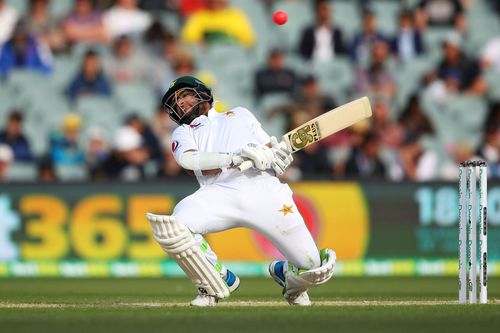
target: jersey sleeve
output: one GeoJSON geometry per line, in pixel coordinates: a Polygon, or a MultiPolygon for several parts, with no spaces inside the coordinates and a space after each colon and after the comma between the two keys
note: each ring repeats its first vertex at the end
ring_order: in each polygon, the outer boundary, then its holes
{"type": "Polygon", "coordinates": [[[179,164],[180,158],[183,153],[189,150],[198,150],[198,147],[188,128],[184,126],[180,126],[173,132],[172,137],[172,152],[175,159],[179,164]]]}

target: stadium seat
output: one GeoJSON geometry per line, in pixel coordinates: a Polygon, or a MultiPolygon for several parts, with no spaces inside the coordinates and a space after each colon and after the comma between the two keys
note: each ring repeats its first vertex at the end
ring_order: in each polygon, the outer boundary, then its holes
{"type": "Polygon", "coordinates": [[[27,117],[26,123],[23,125],[24,133],[29,141],[32,152],[37,158],[47,153],[49,142],[49,131],[47,127],[36,123],[30,120],[30,117],[27,117]]]}
{"type": "Polygon", "coordinates": [[[231,5],[244,11],[250,21],[256,37],[257,42],[253,50],[255,56],[251,58],[255,63],[259,63],[263,61],[267,55],[269,48],[273,46],[285,46],[280,43],[279,38],[276,33],[277,27],[272,23],[271,14],[266,11],[262,1],[235,0],[231,0],[231,5]]]}
{"type": "Polygon", "coordinates": [[[6,81],[7,89],[11,95],[11,98],[15,98],[20,104],[25,104],[29,103],[32,96],[36,96],[41,93],[43,95],[44,91],[50,89],[49,79],[49,77],[41,73],[35,71],[18,69],[10,72],[6,81]]]}
{"type": "Polygon", "coordinates": [[[445,146],[449,144],[467,142],[475,149],[480,142],[481,136],[482,126],[487,115],[488,110],[486,101],[479,97],[463,95],[456,95],[445,104],[441,105],[427,98],[421,98],[424,111],[430,120],[437,133],[437,137],[441,142],[445,146]]]}
{"type": "Polygon", "coordinates": [[[53,72],[51,76],[51,83],[57,90],[64,91],[69,85],[72,80],[76,75],[80,69],[80,61],[77,56],[69,55],[59,55],[54,58],[54,68],[53,72]]]}
{"type": "Polygon", "coordinates": [[[261,116],[265,117],[272,108],[282,105],[290,103],[291,99],[290,95],[287,93],[271,93],[263,96],[260,100],[258,104],[258,112],[261,116]]]}
{"type": "Polygon", "coordinates": [[[456,31],[452,28],[447,28],[445,27],[441,28],[435,27],[431,27],[426,30],[424,37],[424,42],[428,53],[441,53],[441,48],[442,42],[451,34],[456,31]]]}
{"type": "Polygon", "coordinates": [[[488,95],[491,100],[496,102],[500,102],[500,73],[494,70],[492,70],[485,73],[485,77],[489,87],[488,90],[488,95]]]}
{"type": "Polygon", "coordinates": [[[333,12],[333,21],[337,26],[341,27],[345,35],[344,38],[347,41],[352,40],[355,34],[360,30],[361,26],[361,19],[357,1],[336,1],[331,8],[333,12]]]}
{"type": "Polygon", "coordinates": [[[7,178],[11,181],[18,182],[22,182],[35,181],[37,177],[37,168],[35,163],[26,162],[22,163],[18,162],[14,162],[7,170],[7,178]]]}
{"type": "Polygon", "coordinates": [[[62,165],[56,165],[55,168],[58,179],[62,181],[85,181],[87,178],[87,172],[85,166],[62,165]]]}
{"type": "Polygon", "coordinates": [[[163,11],[161,14],[160,19],[161,24],[169,31],[177,35],[180,33],[182,27],[179,16],[178,14],[167,11],[163,11]]]}
{"type": "Polygon", "coordinates": [[[7,88],[5,84],[0,83],[0,123],[4,123],[5,119],[12,109],[18,106],[18,104],[14,98],[12,98],[12,96],[10,92],[7,88]]]}
{"type": "Polygon", "coordinates": [[[262,127],[270,136],[274,136],[278,138],[282,138],[280,137],[287,132],[287,120],[284,114],[278,114],[271,119],[263,120],[261,121],[262,127]]]}
{"type": "Polygon", "coordinates": [[[74,110],[83,118],[83,126],[86,128],[90,126],[99,126],[109,131],[113,130],[119,126],[121,119],[125,114],[119,112],[113,99],[100,96],[83,96],[78,99],[74,110]]]}
{"type": "Polygon", "coordinates": [[[74,1],[64,0],[51,0],[50,3],[50,11],[52,16],[58,18],[63,18],[70,13],[71,9],[72,11],[74,1]]]}
{"type": "Polygon", "coordinates": [[[27,12],[28,6],[28,1],[12,0],[6,0],[5,2],[10,6],[17,10],[17,11],[21,16],[27,12]]]}
{"type": "Polygon", "coordinates": [[[153,116],[156,110],[158,103],[158,97],[150,86],[144,82],[131,82],[127,83],[123,83],[115,84],[114,89],[114,98],[117,107],[116,111],[123,115],[132,113],[136,113],[146,120],[150,120],[153,116]]]}
{"type": "Polygon", "coordinates": [[[395,97],[395,110],[402,110],[405,106],[411,96],[418,91],[423,75],[432,70],[437,66],[438,58],[434,55],[423,55],[414,59],[410,63],[404,64],[399,64],[393,69],[392,73],[395,78],[397,86],[397,93],[395,97]]]}
{"type": "Polygon", "coordinates": [[[373,2],[372,0],[371,5],[376,15],[377,19],[377,27],[380,32],[386,36],[392,36],[396,34],[398,27],[398,16],[401,6],[399,1],[389,0],[378,0],[373,2]]]}
{"type": "Polygon", "coordinates": [[[331,94],[336,98],[338,103],[342,103],[346,102],[346,97],[350,91],[354,81],[353,68],[349,59],[345,57],[336,57],[333,61],[321,63],[315,63],[312,68],[313,69],[313,73],[317,78],[320,85],[325,92],[331,94]]]}

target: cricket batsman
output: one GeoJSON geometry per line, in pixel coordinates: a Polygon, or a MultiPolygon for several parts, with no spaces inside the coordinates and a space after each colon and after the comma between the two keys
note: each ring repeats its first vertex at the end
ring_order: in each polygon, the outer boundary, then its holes
{"type": "Polygon", "coordinates": [[[155,238],[165,252],[176,261],[197,288],[198,295],[190,304],[194,306],[215,306],[219,300],[227,297],[239,287],[240,279],[219,261],[202,235],[240,227],[252,229],[266,237],[287,259],[273,262],[269,265],[269,273],[283,289],[283,295],[290,305],[311,306],[307,289],[326,282],[332,277],[336,258],[334,250],[328,249],[319,251],[292,198],[292,192],[288,185],[281,183],[278,178],[292,162],[291,152],[279,144],[275,137],[269,137],[251,112],[241,106],[224,113],[217,113],[213,107],[214,101],[211,89],[198,79],[190,76],[184,76],[173,81],[161,101],[172,120],[179,124],[172,136],[172,152],[178,164],[196,177],[200,185],[199,190],[178,202],[171,216],[147,214],[155,238]],[[252,161],[254,167],[242,172],[237,167],[246,160],[252,161]]]}

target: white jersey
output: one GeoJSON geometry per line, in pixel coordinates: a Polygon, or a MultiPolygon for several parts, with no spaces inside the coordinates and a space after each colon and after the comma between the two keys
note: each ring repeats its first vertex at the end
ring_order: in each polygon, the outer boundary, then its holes
{"type": "MultiPolygon", "coordinates": [[[[181,125],[173,132],[172,139],[172,151],[178,164],[182,154],[189,150],[196,150],[200,152],[233,153],[239,153],[240,149],[246,144],[250,142],[254,142],[262,144],[266,144],[270,142],[270,137],[262,128],[260,123],[250,111],[242,107],[236,107],[225,113],[218,113],[214,108],[210,109],[207,116],[202,115],[193,120],[190,125],[181,125]]],[[[219,183],[259,176],[270,177],[269,173],[256,170],[250,170],[244,173],[240,172],[237,168],[224,168],[222,172],[216,175],[204,176],[196,176],[200,186],[210,184],[219,183]]]]}

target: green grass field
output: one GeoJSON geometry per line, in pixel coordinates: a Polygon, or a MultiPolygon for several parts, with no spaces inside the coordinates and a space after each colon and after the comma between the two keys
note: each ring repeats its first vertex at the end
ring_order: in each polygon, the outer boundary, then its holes
{"type": "Polygon", "coordinates": [[[498,332],[500,325],[500,278],[490,278],[489,295],[490,305],[457,305],[457,279],[453,277],[441,278],[403,278],[367,277],[363,278],[338,278],[321,287],[311,290],[310,294],[315,306],[308,308],[288,307],[280,293],[280,289],[271,279],[243,278],[241,287],[234,295],[214,308],[194,308],[185,306],[195,294],[193,288],[186,279],[10,279],[0,280],[0,332],[11,332],[53,333],[62,332],[110,333],[117,332],[281,332],[285,331],[370,332],[498,332]]]}

